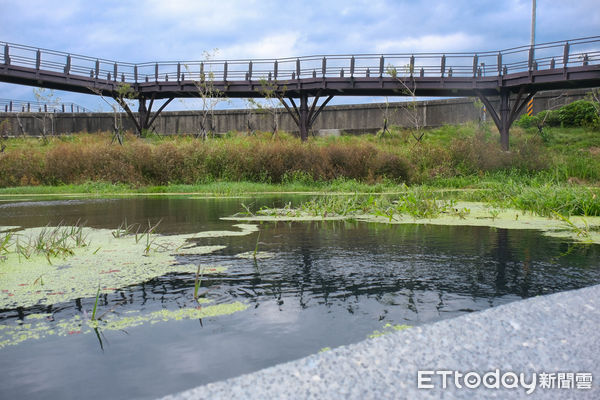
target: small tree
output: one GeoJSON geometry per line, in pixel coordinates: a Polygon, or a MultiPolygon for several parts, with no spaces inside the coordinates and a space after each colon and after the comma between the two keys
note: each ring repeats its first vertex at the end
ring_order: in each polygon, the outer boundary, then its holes
{"type": "MultiPolygon", "coordinates": [[[[423,119],[419,113],[416,92],[416,82],[412,76],[412,72],[410,75],[412,84],[412,88],[408,86],[404,80],[399,75],[398,69],[393,66],[388,66],[387,73],[398,82],[402,85],[401,93],[402,95],[411,97],[409,101],[403,102],[401,109],[408,120],[409,124],[412,129],[411,133],[414,138],[419,144],[424,136],[423,123],[423,119]]],[[[409,66],[408,65],[402,68],[406,72],[411,72],[409,66]]]]}
{"type": "Polygon", "coordinates": [[[48,127],[49,123],[50,133],[53,136],[55,132],[54,123],[54,114],[53,116],[54,107],[60,103],[60,99],[56,97],[52,89],[47,91],[45,88],[34,88],[33,92],[37,102],[40,103],[40,117],[34,115],[35,120],[41,121],[41,126],[40,131],[43,141],[47,143],[48,127]]]}
{"type": "Polygon", "coordinates": [[[392,111],[390,110],[390,106],[389,101],[386,95],[385,100],[382,106],[380,104],[380,109],[382,110],[383,118],[383,126],[381,131],[377,135],[378,138],[383,138],[387,134],[391,136],[391,132],[389,128],[391,125],[392,111]]]}
{"type": "Polygon", "coordinates": [[[100,97],[111,109],[113,114],[113,134],[111,140],[111,144],[116,141],[121,145],[123,144],[124,136],[122,113],[123,104],[131,104],[135,96],[134,92],[130,85],[125,83],[121,83],[114,98],[117,104],[111,103],[103,96],[101,91],[92,87],[88,87],[89,90],[100,97]]]}
{"type": "MultiPolygon", "coordinates": [[[[219,103],[227,100],[222,91],[215,87],[215,73],[211,70],[205,72],[205,61],[210,66],[210,61],[213,60],[219,49],[215,49],[211,52],[204,52],[204,60],[200,65],[200,71],[199,80],[193,81],[201,101],[201,114],[199,131],[195,137],[200,137],[204,140],[207,138],[209,133],[214,136],[214,132],[216,128],[214,122],[214,111],[219,103]]],[[[191,75],[192,73],[188,65],[184,65],[187,72],[191,75]]]]}
{"type": "Polygon", "coordinates": [[[262,100],[250,99],[247,100],[248,105],[253,109],[270,117],[272,137],[274,138],[277,134],[279,130],[280,118],[282,111],[283,110],[279,107],[282,96],[281,92],[285,93],[286,87],[280,89],[277,84],[277,81],[270,81],[263,78],[260,81],[261,86],[259,92],[263,98],[262,100]]]}
{"type": "Polygon", "coordinates": [[[6,146],[4,142],[8,137],[8,135],[10,130],[9,125],[10,125],[8,119],[4,119],[0,124],[0,153],[4,152],[6,148],[6,146]]]}

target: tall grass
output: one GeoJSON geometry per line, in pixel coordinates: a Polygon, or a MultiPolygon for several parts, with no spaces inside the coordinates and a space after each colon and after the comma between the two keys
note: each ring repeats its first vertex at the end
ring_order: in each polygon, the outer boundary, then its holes
{"type": "Polygon", "coordinates": [[[77,184],[77,191],[104,192],[131,190],[137,187],[152,187],[152,191],[163,192],[176,185],[184,187],[212,184],[216,182],[242,182],[291,185],[304,189],[334,182],[342,191],[355,182],[373,185],[394,183],[433,184],[437,181],[446,181],[458,186],[477,182],[480,178],[509,173],[522,178],[540,175],[545,181],[566,182],[570,179],[589,183],[600,181],[600,159],[596,146],[600,141],[579,127],[570,132],[560,127],[548,131],[549,139],[544,143],[536,132],[515,128],[511,131],[511,152],[501,152],[496,135],[487,127],[481,128],[474,125],[441,127],[427,132],[422,142],[415,143],[408,131],[397,129],[382,138],[371,135],[311,139],[307,144],[284,133],[274,139],[260,133],[251,137],[235,134],[201,141],[186,137],[172,137],[149,140],[128,137],[123,146],[110,145],[110,135],[79,135],[68,141],[55,140],[43,145],[30,139],[15,139],[0,156],[0,188],[24,187],[23,192],[34,192],[37,185],[64,185],[65,192],[77,184]],[[567,138],[570,134],[577,146],[573,147],[567,138]]]}

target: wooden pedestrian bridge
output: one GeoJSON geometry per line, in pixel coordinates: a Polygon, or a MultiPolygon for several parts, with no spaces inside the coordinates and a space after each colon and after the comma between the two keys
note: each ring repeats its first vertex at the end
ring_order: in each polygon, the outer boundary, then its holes
{"type": "Polygon", "coordinates": [[[325,55],[274,59],[218,60],[129,63],[67,53],[0,41],[0,81],[18,84],[113,97],[134,121],[139,132],[150,128],[156,117],[173,98],[216,97],[241,98],[278,98],[297,123],[302,139],[306,139],[313,123],[321,111],[334,96],[477,96],[485,104],[499,131],[503,148],[508,150],[508,135],[510,126],[530,98],[539,90],[600,87],[600,36],[595,36],[492,51],[461,53],[428,53],[325,55]],[[123,97],[124,88],[128,89],[130,97],[139,101],[138,114],[134,114],[123,97]],[[165,100],[156,112],[152,113],[154,100],[165,100]],[[500,98],[499,106],[495,107],[489,99],[496,96],[500,98]]]}

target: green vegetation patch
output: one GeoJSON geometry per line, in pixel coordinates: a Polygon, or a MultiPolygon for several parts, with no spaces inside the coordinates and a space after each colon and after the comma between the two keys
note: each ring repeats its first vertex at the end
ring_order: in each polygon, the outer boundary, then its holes
{"type": "Polygon", "coordinates": [[[409,325],[397,324],[393,325],[393,324],[388,323],[383,326],[382,330],[375,330],[372,334],[368,335],[368,338],[376,338],[394,332],[405,330],[410,328],[413,327],[409,325]]]}
{"type": "Polygon", "coordinates": [[[26,317],[24,323],[16,325],[0,325],[0,348],[12,345],[16,345],[28,340],[39,339],[49,336],[65,336],[90,333],[96,331],[120,331],[141,325],[190,319],[198,319],[226,315],[245,310],[248,306],[240,302],[221,304],[191,308],[184,308],[176,310],[160,310],[144,314],[138,311],[128,312],[124,315],[110,314],[103,320],[91,320],[78,315],[69,319],[53,322],[50,314],[33,314],[26,317]]]}
{"type": "Polygon", "coordinates": [[[253,252],[255,251],[250,251],[248,252],[240,253],[236,255],[237,258],[252,259],[266,259],[274,257],[276,254],[272,252],[261,251],[253,252]]]}
{"type": "MultiPolygon", "coordinates": [[[[413,223],[439,225],[453,225],[484,226],[507,229],[537,229],[547,235],[591,243],[600,243],[600,216],[567,216],[555,211],[543,209],[544,215],[540,215],[533,212],[506,207],[498,202],[487,203],[450,200],[436,200],[432,193],[411,194],[407,193],[397,198],[393,196],[368,197],[358,196],[314,199],[303,204],[299,208],[267,209],[258,211],[257,215],[232,217],[226,218],[247,221],[295,221],[349,219],[361,221],[396,224],[413,223]]],[[[595,196],[592,201],[597,201],[595,196]]]]}
{"type": "MultiPolygon", "coordinates": [[[[0,294],[0,308],[6,309],[54,304],[84,297],[95,297],[99,287],[101,293],[110,293],[127,286],[138,284],[166,274],[175,272],[196,273],[198,267],[197,262],[190,263],[194,257],[220,250],[225,246],[198,246],[193,241],[200,238],[248,235],[258,229],[257,225],[239,224],[236,231],[210,231],[184,235],[130,234],[119,231],[78,227],[76,237],[68,236],[60,243],[51,243],[58,249],[43,247],[49,244],[41,242],[42,251],[31,244],[49,237],[40,234],[56,228],[32,228],[10,233],[10,237],[0,235],[0,243],[6,242],[0,252],[0,279],[2,283],[0,294]],[[20,250],[20,246],[26,246],[29,250],[20,250]]],[[[204,274],[223,273],[226,268],[219,266],[204,266],[204,274]]],[[[70,232],[72,227],[61,227],[70,232]]]]}

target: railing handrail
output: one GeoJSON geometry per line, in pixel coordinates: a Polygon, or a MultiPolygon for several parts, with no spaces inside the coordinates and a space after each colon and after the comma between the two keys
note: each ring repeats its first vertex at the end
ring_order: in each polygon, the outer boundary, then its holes
{"type": "MultiPolygon", "coordinates": [[[[68,57],[90,61],[112,64],[131,67],[138,66],[138,67],[159,65],[196,64],[221,64],[226,62],[229,64],[242,64],[251,62],[262,63],[286,62],[305,61],[318,61],[324,57],[329,60],[339,59],[360,58],[401,57],[438,58],[442,56],[454,57],[492,56],[500,54],[505,55],[529,50],[533,46],[525,45],[498,50],[488,51],[454,52],[433,52],[379,53],[333,54],[320,54],[294,57],[272,58],[253,58],[231,59],[197,60],[180,61],[174,60],[151,61],[136,63],[113,60],[66,52],[19,44],[10,42],[0,41],[0,46],[3,47],[7,45],[11,48],[15,48],[45,53],[57,56],[68,57]]],[[[573,45],[600,42],[600,36],[591,36],[566,40],[541,43],[534,45],[532,49],[537,50],[558,47],[562,47],[566,44],[573,45]]]]}
{"type": "Polygon", "coordinates": [[[22,111],[23,107],[33,110],[34,113],[36,108],[38,109],[44,107],[52,111],[65,109],[65,112],[72,108],[76,112],[90,112],[92,111],[74,102],[64,102],[58,101],[54,102],[50,101],[35,101],[29,100],[7,99],[0,99],[0,112],[4,112],[6,107],[8,112],[15,111],[22,111]]]}
{"type": "Polygon", "coordinates": [[[221,81],[292,80],[314,77],[330,78],[387,76],[392,74],[390,68],[396,69],[398,76],[425,77],[480,77],[530,71],[540,68],[567,68],[579,63],[583,65],[600,64],[600,36],[587,37],[514,47],[501,50],[477,52],[348,54],[304,56],[300,57],[240,59],[229,60],[169,61],[134,63],[110,60],[0,41],[0,65],[13,65],[41,71],[58,72],[64,74],[66,80],[70,76],[84,76],[99,81],[132,83],[178,81],[204,81],[206,74],[212,74],[210,80],[221,81]]]}

